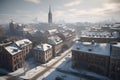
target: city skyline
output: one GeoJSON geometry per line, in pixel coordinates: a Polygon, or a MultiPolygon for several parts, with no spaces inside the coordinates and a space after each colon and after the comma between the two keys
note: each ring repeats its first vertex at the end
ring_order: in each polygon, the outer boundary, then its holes
{"type": "Polygon", "coordinates": [[[92,0],[88,1],[82,0],[60,0],[62,1],[54,0],[0,0],[0,23],[6,23],[10,22],[10,19],[12,19],[16,21],[17,22],[23,23],[38,22],[47,22],[48,19],[49,5],[51,5],[51,10],[53,14],[53,22],[63,21],[68,22],[97,22],[107,20],[111,20],[111,19],[116,21],[120,21],[120,15],[119,17],[120,9],[120,1],[118,0],[92,0]]]}

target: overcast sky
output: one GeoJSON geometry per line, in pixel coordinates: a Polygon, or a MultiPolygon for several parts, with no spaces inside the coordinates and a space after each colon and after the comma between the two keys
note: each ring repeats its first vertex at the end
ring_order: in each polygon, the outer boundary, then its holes
{"type": "Polygon", "coordinates": [[[53,22],[56,22],[64,20],[66,22],[86,22],[84,21],[96,22],[110,19],[115,20],[116,20],[120,21],[120,0],[0,0],[0,23],[6,23],[10,22],[10,19],[12,19],[16,21],[17,22],[25,22],[23,23],[37,21],[43,22],[47,22],[48,12],[49,6],[50,4],[52,8],[53,18],[53,22]]]}

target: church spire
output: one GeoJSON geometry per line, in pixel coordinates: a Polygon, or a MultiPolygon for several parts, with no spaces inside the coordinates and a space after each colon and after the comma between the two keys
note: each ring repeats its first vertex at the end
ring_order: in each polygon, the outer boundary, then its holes
{"type": "Polygon", "coordinates": [[[51,5],[49,5],[49,13],[51,13],[51,5]]]}
{"type": "Polygon", "coordinates": [[[49,10],[48,17],[48,23],[52,23],[52,17],[51,6],[49,6],[49,10]]]}

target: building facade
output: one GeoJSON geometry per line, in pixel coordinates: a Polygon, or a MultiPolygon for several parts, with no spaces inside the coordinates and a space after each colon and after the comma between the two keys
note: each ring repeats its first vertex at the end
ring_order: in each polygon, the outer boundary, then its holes
{"type": "Polygon", "coordinates": [[[14,71],[18,69],[19,68],[23,67],[24,61],[24,56],[22,51],[15,43],[11,43],[11,44],[3,46],[2,45],[2,49],[0,50],[2,50],[0,54],[1,57],[0,58],[1,62],[0,60],[0,67],[6,69],[10,71],[14,71]]]}
{"type": "Polygon", "coordinates": [[[33,50],[34,54],[34,58],[37,62],[44,63],[49,62],[47,61],[51,60],[52,56],[52,46],[46,43],[42,43],[44,44],[37,45],[33,50]]]}
{"type": "Polygon", "coordinates": [[[85,42],[79,42],[75,43],[75,44],[72,49],[72,67],[75,68],[81,68],[81,67],[95,72],[98,73],[102,74],[103,75],[108,75],[109,71],[109,65],[110,57],[109,59],[110,53],[109,48],[110,46],[109,45],[104,43],[104,44],[93,43],[85,42]]]}
{"type": "Polygon", "coordinates": [[[120,53],[120,43],[100,43],[88,42],[84,42],[78,41],[73,45],[72,50],[72,67],[75,68],[82,68],[93,71],[100,74],[111,77],[114,80],[119,80],[120,78],[120,56],[119,51],[120,53]]]}
{"type": "Polygon", "coordinates": [[[111,49],[110,63],[110,76],[115,80],[119,80],[120,78],[120,43],[114,43],[116,44],[112,44],[111,49]]]}

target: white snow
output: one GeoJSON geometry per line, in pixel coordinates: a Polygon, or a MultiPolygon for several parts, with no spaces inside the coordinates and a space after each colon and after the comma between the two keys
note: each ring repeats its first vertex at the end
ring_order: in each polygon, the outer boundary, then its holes
{"type": "Polygon", "coordinates": [[[104,43],[96,43],[92,44],[89,42],[83,42],[75,41],[77,42],[73,45],[72,50],[84,52],[88,53],[101,55],[110,56],[110,44],[104,43]],[[89,51],[90,48],[91,51],[89,51]]]}
{"type": "MultiPolygon", "coordinates": [[[[48,63],[40,65],[29,70],[25,73],[25,76],[24,73],[24,68],[21,68],[11,73],[8,73],[11,75],[20,77],[25,79],[29,79],[33,77],[44,70],[45,69],[47,68],[44,66],[48,66],[46,65],[50,66],[55,62],[58,60],[68,52],[72,49],[68,49],[68,50],[61,54],[61,56],[56,57],[49,61],[48,63]]],[[[35,64],[34,63],[29,66],[34,66],[35,64]]]]}
{"type": "Polygon", "coordinates": [[[16,41],[15,44],[21,48],[32,43],[29,39],[21,39],[23,40],[16,41]]]}
{"type": "Polygon", "coordinates": [[[14,55],[22,51],[16,44],[13,43],[9,45],[4,48],[12,55],[14,55]]]}
{"type": "Polygon", "coordinates": [[[112,45],[112,46],[119,47],[120,49],[120,43],[119,42],[117,43],[112,45]]]}
{"type": "Polygon", "coordinates": [[[53,47],[49,44],[45,43],[42,44],[38,45],[33,49],[38,50],[40,50],[45,51],[53,47]]]}
{"type": "Polygon", "coordinates": [[[63,42],[61,38],[59,36],[55,35],[56,36],[52,36],[48,38],[48,43],[50,44],[54,44],[52,45],[58,44],[62,42],[63,42]]]}
{"type": "Polygon", "coordinates": [[[118,38],[119,36],[120,35],[116,32],[113,32],[111,36],[111,33],[106,31],[101,32],[97,31],[93,32],[95,31],[92,32],[88,31],[82,31],[81,37],[85,37],[94,38],[118,38]]]}

